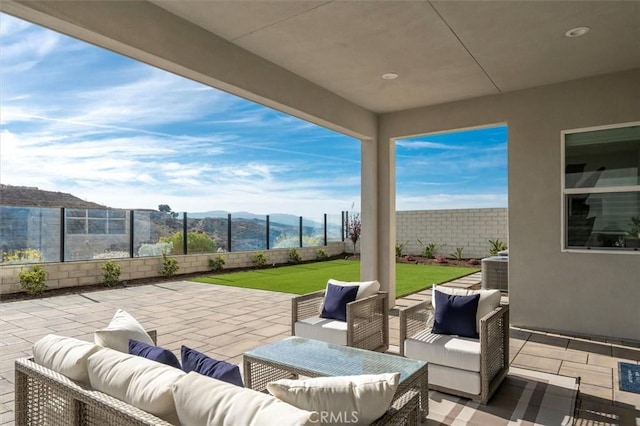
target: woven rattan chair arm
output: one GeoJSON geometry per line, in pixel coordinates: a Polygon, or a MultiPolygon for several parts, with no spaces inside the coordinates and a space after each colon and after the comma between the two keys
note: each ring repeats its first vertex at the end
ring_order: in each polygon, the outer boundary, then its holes
{"type": "Polygon", "coordinates": [[[72,417],[85,413],[81,423],[76,424],[97,424],[102,420],[90,418],[91,413],[95,410],[83,409],[83,406],[96,408],[103,413],[107,413],[110,425],[160,425],[167,426],[171,424],[159,418],[124,402],[105,394],[86,387],[60,374],[33,362],[32,358],[22,358],[15,361],[16,385],[16,424],[20,424],[28,416],[27,412],[41,412],[56,403],[56,396],[61,400],[74,400],[76,407],[60,407],[75,411],[68,414],[72,417]],[[28,386],[40,386],[44,385],[50,390],[47,392],[30,391],[28,386]]]}
{"type": "Polygon", "coordinates": [[[399,339],[399,351],[401,356],[404,356],[404,341],[418,332],[424,330],[427,326],[427,320],[432,309],[430,302],[425,301],[409,307],[399,309],[400,334],[399,339]]]}
{"type": "Polygon", "coordinates": [[[382,314],[381,304],[378,302],[382,299],[387,299],[387,292],[379,292],[371,296],[356,300],[347,304],[346,309],[347,320],[358,318],[368,318],[372,317],[377,313],[382,314]]]}
{"type": "Polygon", "coordinates": [[[509,305],[505,304],[495,309],[480,320],[481,370],[481,401],[486,402],[491,393],[495,391],[492,387],[493,377],[502,378],[508,369],[509,357],[509,305]]]}
{"type": "Polygon", "coordinates": [[[374,421],[370,426],[406,426],[419,424],[420,414],[419,393],[414,391],[410,391],[386,411],[384,415],[374,421]]]}

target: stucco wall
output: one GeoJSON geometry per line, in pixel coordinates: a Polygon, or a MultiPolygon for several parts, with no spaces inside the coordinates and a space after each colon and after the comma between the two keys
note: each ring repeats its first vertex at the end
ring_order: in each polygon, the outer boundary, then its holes
{"type": "Polygon", "coordinates": [[[397,211],[396,216],[396,238],[398,243],[404,243],[403,254],[422,254],[422,247],[417,240],[421,240],[423,244],[435,243],[439,246],[438,253],[448,256],[459,247],[463,248],[463,258],[482,258],[488,256],[490,247],[489,240],[499,239],[508,245],[508,212],[506,208],[484,208],[482,209],[427,210],[413,211],[397,211]]]}
{"type": "MultiPolygon", "coordinates": [[[[561,249],[561,130],[630,122],[640,120],[640,68],[629,71],[443,105],[383,115],[380,124],[380,143],[393,144],[393,138],[501,123],[508,124],[509,274],[511,325],[572,333],[640,340],[640,252],[617,253],[565,252],[561,249]]],[[[381,223],[379,227],[391,226],[395,229],[394,222],[381,223]]],[[[386,198],[384,193],[378,193],[378,197],[386,198]]]]}
{"type": "MultiPolygon", "coordinates": [[[[97,284],[101,283],[102,277],[101,267],[106,260],[98,261],[84,261],[57,263],[45,263],[40,265],[47,271],[47,279],[46,283],[49,289],[53,289],[97,284]]],[[[157,277],[162,267],[162,257],[147,257],[145,258],[135,258],[113,259],[121,268],[121,280],[124,281],[143,278],[157,277]]],[[[177,259],[180,268],[176,274],[176,279],[180,280],[180,275],[198,272],[205,272],[209,270],[208,259],[217,255],[217,253],[209,253],[207,254],[179,255],[171,256],[177,259]]],[[[21,292],[18,276],[21,270],[28,268],[28,265],[9,265],[0,267],[0,295],[21,292]]],[[[251,257],[255,252],[240,252],[222,253],[225,259],[225,269],[248,267],[252,266],[251,257]]],[[[288,261],[289,249],[274,249],[264,251],[269,257],[269,264],[282,264],[288,261]]],[[[297,248],[303,261],[316,259],[318,247],[297,248]]],[[[344,252],[344,243],[336,242],[324,247],[330,257],[344,252]]]]}

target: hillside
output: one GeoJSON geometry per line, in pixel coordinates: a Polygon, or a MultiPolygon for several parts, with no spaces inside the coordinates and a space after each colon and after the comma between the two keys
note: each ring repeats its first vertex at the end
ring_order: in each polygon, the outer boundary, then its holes
{"type": "Polygon", "coordinates": [[[104,209],[108,207],[97,203],[86,201],[67,193],[42,190],[36,187],[16,186],[0,184],[0,205],[9,206],[24,206],[54,208],[81,208],[104,209]]]}

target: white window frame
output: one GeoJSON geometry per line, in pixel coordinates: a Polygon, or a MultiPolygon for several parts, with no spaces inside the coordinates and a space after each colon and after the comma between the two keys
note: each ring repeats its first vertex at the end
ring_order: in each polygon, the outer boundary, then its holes
{"type": "Polygon", "coordinates": [[[640,255],[640,250],[610,249],[567,248],[567,235],[566,196],[571,194],[598,193],[640,192],[640,185],[635,185],[589,188],[565,188],[566,183],[565,180],[566,176],[565,151],[566,146],[565,141],[566,135],[571,134],[636,126],[640,126],[640,121],[631,122],[608,125],[562,130],[560,139],[561,149],[561,160],[560,164],[561,170],[561,186],[560,190],[561,200],[561,233],[560,238],[561,252],[578,253],[594,253],[626,255],[640,255]]]}

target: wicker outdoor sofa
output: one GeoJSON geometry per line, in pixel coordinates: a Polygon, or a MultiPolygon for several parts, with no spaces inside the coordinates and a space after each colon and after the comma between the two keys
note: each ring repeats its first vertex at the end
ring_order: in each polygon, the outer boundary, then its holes
{"type": "MultiPolygon", "coordinates": [[[[70,379],[59,373],[35,363],[32,358],[22,358],[15,361],[15,425],[47,425],[51,426],[88,425],[153,425],[168,426],[172,424],[145,411],[70,379]]],[[[419,394],[415,392],[403,398],[401,403],[390,407],[385,413],[372,424],[377,426],[386,425],[417,425],[419,421],[419,394]]],[[[155,342],[155,332],[149,332],[152,337],[155,342]]],[[[280,423],[281,419],[274,419],[274,424],[280,423]]]]}

